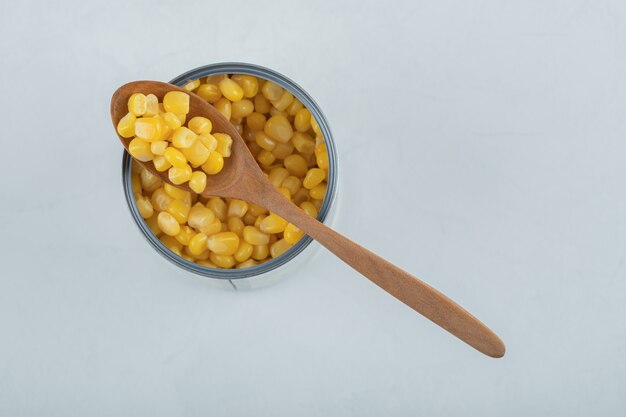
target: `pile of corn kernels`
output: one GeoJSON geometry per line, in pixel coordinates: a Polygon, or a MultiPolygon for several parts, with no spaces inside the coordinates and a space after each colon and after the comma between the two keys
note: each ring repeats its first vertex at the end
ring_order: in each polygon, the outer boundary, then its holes
{"type": "MultiPolygon", "coordinates": [[[[283,194],[311,216],[316,218],[326,193],[328,170],[328,155],[321,131],[312,115],[291,93],[275,83],[252,76],[235,74],[231,75],[222,74],[192,81],[183,87],[187,90],[195,93],[217,108],[235,127],[243,137],[253,155],[274,186],[283,194]]],[[[253,266],[279,256],[293,246],[303,235],[302,231],[276,214],[268,212],[265,208],[241,200],[202,196],[181,190],[165,183],[134,162],[132,177],[132,187],[140,213],[151,230],[170,251],[190,261],[212,268],[244,268],[253,266]]]]}

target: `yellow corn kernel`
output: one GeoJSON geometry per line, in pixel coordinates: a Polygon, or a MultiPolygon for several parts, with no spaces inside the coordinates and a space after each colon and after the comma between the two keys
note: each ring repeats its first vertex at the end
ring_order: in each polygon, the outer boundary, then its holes
{"type": "Polygon", "coordinates": [[[287,114],[291,116],[295,116],[303,107],[303,105],[299,100],[294,98],[292,102],[286,110],[287,114]]]}
{"type": "Polygon", "coordinates": [[[239,246],[240,240],[238,235],[233,232],[223,232],[212,235],[208,238],[207,242],[207,246],[210,251],[219,255],[234,255],[237,250],[239,246]]]}
{"type": "Polygon", "coordinates": [[[267,245],[269,242],[269,235],[260,231],[260,230],[253,226],[246,226],[243,231],[243,239],[247,242],[253,245],[267,245]]]}
{"type": "Polygon", "coordinates": [[[166,235],[162,235],[164,236],[159,237],[159,239],[163,244],[165,246],[171,251],[178,255],[182,255],[181,250],[182,252],[182,245],[172,236],[166,235]]]}
{"type": "Polygon", "coordinates": [[[244,215],[243,219],[242,219],[245,225],[254,225],[255,222],[257,218],[258,217],[254,215],[249,211],[244,215]]]}
{"type": "Polygon", "coordinates": [[[156,170],[160,172],[163,172],[167,170],[171,167],[171,165],[164,156],[159,155],[154,157],[153,162],[154,165],[156,170]]]}
{"type": "Polygon", "coordinates": [[[282,143],[286,143],[290,140],[293,135],[293,129],[290,123],[287,118],[281,115],[277,115],[269,118],[266,123],[264,127],[264,132],[271,138],[277,141],[282,143]]]}
{"type": "Polygon", "coordinates": [[[243,236],[243,229],[245,226],[245,224],[241,218],[237,217],[230,217],[228,220],[227,225],[228,229],[236,234],[241,237],[243,236]]]}
{"type": "Polygon", "coordinates": [[[258,154],[256,158],[257,160],[262,166],[267,167],[273,163],[276,159],[276,158],[273,153],[267,150],[263,149],[258,153],[258,154]]]}
{"type": "Polygon", "coordinates": [[[153,192],[151,198],[151,202],[154,208],[159,211],[165,211],[167,207],[174,199],[166,193],[163,188],[159,188],[153,192]]]}
{"type": "MultiPolygon", "coordinates": [[[[253,245],[253,250],[251,256],[251,258],[257,260],[257,261],[261,261],[265,259],[269,256],[269,249],[268,244],[264,244],[260,245],[253,245]]],[[[269,238],[268,241],[269,243],[269,238]]]]}
{"type": "Polygon", "coordinates": [[[266,216],[260,224],[259,228],[262,232],[267,233],[275,234],[276,233],[282,233],[285,229],[288,223],[285,219],[279,216],[274,213],[270,213],[267,217],[266,216]]]}
{"type": "Polygon", "coordinates": [[[281,116],[287,118],[288,116],[288,115],[285,111],[281,111],[272,106],[269,113],[272,116],[281,116]]]}
{"type": "Polygon", "coordinates": [[[221,268],[229,269],[230,268],[234,266],[236,262],[233,256],[227,255],[219,255],[215,253],[211,253],[209,259],[216,265],[221,268]]]}
{"type": "Polygon", "coordinates": [[[162,115],[163,119],[169,128],[173,131],[177,129],[182,125],[183,121],[175,114],[171,112],[167,112],[162,115]]]}
{"type": "Polygon", "coordinates": [[[166,211],[174,217],[178,223],[183,224],[187,222],[188,217],[190,210],[190,206],[181,200],[175,199],[167,206],[166,211]]]}
{"type": "Polygon", "coordinates": [[[176,240],[183,245],[187,246],[189,243],[192,237],[194,237],[196,233],[195,232],[191,227],[187,226],[182,226],[180,231],[175,237],[176,240]]]}
{"type": "Polygon", "coordinates": [[[255,111],[262,114],[266,114],[270,111],[271,105],[271,103],[261,94],[259,94],[255,96],[254,101],[254,105],[255,111]]]}
{"type": "Polygon", "coordinates": [[[249,244],[248,242],[242,241],[241,241],[238,248],[234,254],[233,256],[234,256],[237,262],[244,262],[249,259],[252,254],[253,250],[253,245],[249,244]]]}
{"type": "Polygon", "coordinates": [[[311,126],[311,115],[308,109],[303,108],[296,113],[294,117],[294,126],[298,132],[307,132],[311,126]]]}
{"type": "Polygon", "coordinates": [[[328,159],[328,155],[326,151],[323,151],[316,155],[316,159],[318,167],[324,170],[328,170],[328,163],[329,165],[328,159]]]}
{"type": "Polygon", "coordinates": [[[256,204],[250,203],[249,202],[249,207],[248,212],[253,214],[255,217],[260,215],[265,214],[268,212],[265,208],[256,204]]]}
{"type": "Polygon", "coordinates": [[[189,95],[183,92],[177,91],[169,91],[164,95],[163,102],[164,109],[168,112],[171,112],[177,114],[185,114],[189,113],[189,105],[190,99],[189,95]]]}
{"type": "Polygon", "coordinates": [[[233,141],[229,134],[222,133],[215,133],[213,135],[218,142],[216,150],[224,157],[230,157],[231,153],[232,143],[233,141]]]}
{"type": "Polygon", "coordinates": [[[231,114],[232,118],[237,119],[242,119],[248,116],[254,111],[254,107],[253,102],[247,99],[244,99],[237,102],[233,102],[231,106],[231,114]]]}
{"type": "Polygon", "coordinates": [[[125,116],[121,118],[117,125],[117,130],[118,134],[124,138],[129,138],[135,135],[135,123],[137,118],[130,112],[125,115],[125,116]]]}
{"type": "Polygon", "coordinates": [[[296,192],[292,197],[292,202],[297,205],[301,204],[303,202],[308,201],[310,197],[309,194],[309,190],[305,189],[306,188],[302,188],[296,192]]]}
{"type": "Polygon", "coordinates": [[[182,152],[172,147],[168,147],[164,152],[163,155],[166,159],[173,167],[184,168],[187,164],[187,160],[182,152]]]}
{"type": "Polygon", "coordinates": [[[194,171],[189,182],[189,187],[196,193],[201,194],[204,190],[206,188],[207,178],[205,173],[201,171],[194,171]]]}
{"type": "Polygon", "coordinates": [[[140,178],[143,190],[148,192],[152,192],[163,185],[162,181],[159,176],[153,175],[149,170],[142,170],[140,174],[140,178]]]}
{"type": "Polygon", "coordinates": [[[286,109],[290,106],[293,101],[294,98],[292,94],[285,90],[282,94],[279,99],[271,101],[273,106],[278,110],[282,112],[286,111],[286,109]]]}
{"type": "Polygon", "coordinates": [[[207,203],[207,207],[213,211],[215,215],[220,221],[224,222],[227,220],[227,216],[228,208],[225,202],[222,198],[218,197],[211,197],[207,203]]]}
{"type": "Polygon", "coordinates": [[[155,155],[163,155],[168,146],[168,142],[163,140],[159,140],[159,141],[152,142],[150,145],[151,152],[155,155]]]}
{"type": "Polygon", "coordinates": [[[224,160],[222,156],[219,152],[215,151],[214,152],[210,152],[209,156],[207,160],[201,167],[204,172],[209,175],[214,175],[220,172],[223,168],[224,164],[224,160]]]}
{"type": "Polygon", "coordinates": [[[295,132],[292,138],[292,141],[296,150],[301,153],[306,154],[313,154],[315,146],[315,140],[309,135],[305,133],[299,132],[295,132]]]}
{"type": "Polygon", "coordinates": [[[269,171],[268,179],[276,188],[280,187],[284,180],[289,176],[289,172],[286,168],[280,167],[276,167],[269,171]]]}
{"type": "Polygon", "coordinates": [[[157,237],[158,237],[164,233],[161,230],[158,225],[158,215],[154,215],[147,219],[146,220],[146,224],[153,234],[157,237]]]}
{"type": "Polygon", "coordinates": [[[245,215],[249,207],[247,202],[242,200],[234,199],[229,202],[228,206],[227,215],[229,217],[237,217],[241,218],[245,215]]]}
{"type": "Polygon", "coordinates": [[[287,170],[293,175],[301,177],[305,176],[307,172],[307,164],[305,159],[301,155],[295,154],[287,156],[284,160],[284,165],[287,170]]]}
{"type": "Polygon", "coordinates": [[[304,211],[311,217],[313,218],[317,218],[318,212],[316,208],[311,202],[305,201],[300,204],[299,207],[304,211]]]}
{"type": "Polygon", "coordinates": [[[327,186],[328,185],[324,182],[323,182],[310,189],[309,194],[313,199],[319,200],[323,200],[324,197],[326,192],[327,186]]]}
{"type": "Polygon", "coordinates": [[[266,123],[266,117],[262,114],[258,112],[251,112],[246,118],[246,123],[247,127],[253,131],[261,131],[266,123]]]}
{"type": "Polygon", "coordinates": [[[184,85],[182,88],[188,91],[192,91],[199,87],[200,83],[200,80],[198,79],[194,80],[193,80],[184,85]]]}
{"type": "Polygon", "coordinates": [[[275,148],[276,144],[276,142],[268,136],[262,131],[258,131],[255,135],[255,143],[259,145],[262,149],[269,151],[271,151],[275,148]]]}
{"type": "Polygon", "coordinates": [[[212,222],[207,225],[200,228],[198,229],[202,232],[208,236],[210,236],[216,233],[222,232],[223,230],[223,225],[218,218],[214,218],[212,222]]]}
{"type": "Polygon", "coordinates": [[[190,165],[186,164],[185,166],[181,167],[172,166],[172,167],[168,169],[168,177],[171,182],[176,185],[180,185],[190,180],[193,171],[190,165]]]}
{"type": "Polygon", "coordinates": [[[207,244],[208,236],[201,232],[194,235],[189,241],[188,245],[189,251],[192,255],[196,256],[202,254],[207,248],[207,244]]]}
{"type": "Polygon", "coordinates": [[[210,151],[202,144],[200,140],[195,140],[193,144],[189,148],[185,148],[181,149],[181,151],[189,162],[190,163],[196,166],[199,166],[203,164],[209,159],[210,151]]]}
{"type": "Polygon", "coordinates": [[[284,187],[280,187],[276,190],[283,195],[286,199],[291,200],[292,198],[290,190],[284,187]]]}
{"type": "Polygon", "coordinates": [[[271,245],[270,250],[270,255],[274,258],[275,258],[281,255],[293,246],[283,238],[277,241],[271,245]]]}
{"type": "Polygon", "coordinates": [[[153,142],[161,139],[162,131],[162,127],[160,119],[153,117],[143,117],[136,119],[134,126],[136,131],[134,132],[136,137],[148,142],[153,142]]]}
{"type": "Polygon", "coordinates": [[[223,97],[218,100],[218,101],[214,103],[214,107],[229,121],[231,117],[232,107],[231,103],[227,98],[223,97]]]}
{"type": "Polygon", "coordinates": [[[232,102],[238,102],[243,98],[244,92],[241,86],[231,79],[227,78],[223,78],[219,83],[219,87],[224,97],[225,97],[232,102]]]}
{"type": "Polygon", "coordinates": [[[201,84],[196,92],[197,96],[198,95],[210,103],[214,103],[219,100],[223,96],[218,86],[214,84],[210,83],[205,84],[201,84]]]}
{"type": "Polygon", "coordinates": [[[147,105],[146,96],[141,93],[135,93],[130,96],[128,103],[128,111],[136,116],[141,116],[145,113],[147,105]]]}
{"type": "Polygon", "coordinates": [[[199,229],[205,226],[207,226],[214,221],[215,217],[215,213],[201,203],[199,202],[192,206],[189,212],[187,221],[188,225],[194,228],[199,229]]]}
{"type": "Polygon", "coordinates": [[[163,189],[165,193],[174,199],[185,200],[189,197],[189,192],[179,188],[167,183],[163,183],[163,189]]]}
{"type": "Polygon", "coordinates": [[[204,133],[206,134],[202,134],[198,135],[198,140],[211,152],[215,151],[217,148],[218,142],[216,138],[212,135],[209,133],[204,133]]]}
{"type": "Polygon", "coordinates": [[[137,207],[140,214],[144,219],[150,218],[154,213],[154,210],[152,205],[149,199],[145,196],[141,195],[136,201],[137,207]]]}
{"type": "Polygon", "coordinates": [[[142,193],[142,187],[140,178],[140,174],[134,173],[132,173],[131,180],[131,187],[132,191],[135,196],[143,194],[142,193]]]}
{"type": "Polygon", "coordinates": [[[247,268],[258,265],[258,262],[253,259],[247,259],[249,260],[240,263],[236,265],[236,269],[242,269],[247,268]]]}
{"type": "Polygon", "coordinates": [[[163,211],[158,214],[158,224],[160,229],[166,234],[170,236],[176,236],[180,231],[180,225],[178,221],[168,212],[163,211]]]}
{"type": "Polygon", "coordinates": [[[284,89],[280,86],[270,81],[266,81],[261,89],[263,95],[267,100],[272,101],[278,100],[282,96],[284,89]]]}
{"type": "Polygon", "coordinates": [[[289,223],[285,229],[283,233],[284,239],[289,243],[292,245],[294,244],[301,239],[304,234],[304,232],[292,223],[289,223]]]}
{"type": "Polygon", "coordinates": [[[138,138],[134,138],[129,144],[128,149],[129,153],[136,159],[142,162],[146,162],[150,161],[154,158],[154,154],[151,152],[149,143],[138,138]]]}
{"type": "Polygon", "coordinates": [[[244,93],[244,97],[251,98],[255,96],[258,92],[259,86],[257,78],[253,76],[240,74],[236,74],[230,78],[236,82],[240,85],[244,93]]]}
{"type": "Polygon", "coordinates": [[[284,159],[288,156],[292,154],[294,149],[294,146],[291,141],[286,143],[277,143],[275,147],[272,151],[272,152],[277,159],[284,159]]]}
{"type": "Polygon", "coordinates": [[[193,131],[186,127],[182,126],[175,130],[172,135],[172,144],[176,147],[180,149],[189,148],[193,145],[197,138],[197,134],[193,132],[193,131]]]}
{"type": "Polygon", "coordinates": [[[309,190],[313,188],[319,184],[324,180],[326,176],[326,172],[319,168],[312,168],[307,172],[305,177],[303,181],[303,186],[309,190]]]}
{"type": "Polygon", "coordinates": [[[210,119],[200,116],[192,117],[187,124],[190,130],[199,135],[206,133],[210,133],[212,129],[212,123],[210,119]]]}
{"type": "Polygon", "coordinates": [[[261,215],[257,217],[253,225],[254,227],[258,229],[258,228],[261,223],[267,216],[265,215],[261,215]]]}
{"type": "Polygon", "coordinates": [[[150,94],[146,95],[146,107],[145,111],[143,115],[145,117],[151,117],[156,116],[159,112],[159,105],[158,98],[153,94],[150,94]]]}
{"type": "Polygon", "coordinates": [[[292,196],[298,192],[301,188],[302,187],[302,183],[300,179],[294,176],[289,176],[282,181],[281,187],[288,189],[290,193],[292,196]]]}
{"type": "Polygon", "coordinates": [[[182,114],[175,114],[178,119],[179,119],[181,127],[185,122],[186,120],[186,114],[184,114],[180,113],[182,114]]]}

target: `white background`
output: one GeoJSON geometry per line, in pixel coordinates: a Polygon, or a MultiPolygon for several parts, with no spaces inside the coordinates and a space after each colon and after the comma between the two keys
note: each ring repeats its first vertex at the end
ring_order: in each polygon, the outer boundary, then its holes
{"type": "Polygon", "coordinates": [[[389,5],[373,2],[272,2],[76,1],[40,2],[0,1],[0,166],[0,416],[540,416],[623,416],[626,411],[626,220],[626,5],[620,1],[407,1],[389,5]],[[496,331],[507,344],[507,355],[498,361],[483,356],[422,318],[321,249],[308,266],[273,287],[241,293],[220,289],[169,264],[147,245],[132,221],[123,198],[120,177],[121,149],[110,124],[108,110],[110,95],[122,83],[137,79],[169,79],[196,66],[224,61],[246,61],[273,68],[298,82],[318,101],[330,123],[339,151],[341,186],[336,228],[452,296],[496,331]]]}

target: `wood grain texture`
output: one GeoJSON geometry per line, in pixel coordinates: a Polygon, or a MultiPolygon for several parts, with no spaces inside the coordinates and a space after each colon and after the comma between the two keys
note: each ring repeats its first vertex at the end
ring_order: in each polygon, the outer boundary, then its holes
{"type": "MultiPolygon", "coordinates": [[[[491,357],[498,358],[505,354],[505,346],[498,336],[481,322],[452,300],[417,278],[350,240],[311,217],[280,194],[267,179],[235,128],[212,106],[201,98],[176,86],[156,81],[136,81],[123,86],[114,93],[111,103],[111,116],[114,127],[127,112],[127,102],[130,95],[136,92],[155,94],[161,102],[166,91],[184,91],[190,95],[190,111],[188,118],[201,115],[212,120],[214,132],[228,133],[233,139],[232,156],[225,160],[224,169],[218,175],[208,176],[204,195],[240,199],[260,205],[290,221],[341,259],[394,297],[479,351],[491,357]]],[[[139,163],[171,185],[166,172],[157,172],[152,162],[139,163]]],[[[117,135],[127,150],[130,140],[117,135]]],[[[174,186],[190,191],[188,184],[174,186]]]]}

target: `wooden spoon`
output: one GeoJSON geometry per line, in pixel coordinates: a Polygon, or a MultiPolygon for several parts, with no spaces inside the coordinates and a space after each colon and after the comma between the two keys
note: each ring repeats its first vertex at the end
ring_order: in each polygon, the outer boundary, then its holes
{"type": "MultiPolygon", "coordinates": [[[[298,227],[360,273],[405,304],[484,354],[495,358],[502,357],[505,352],[505,346],[498,336],[472,315],[446,296],[415,277],[348,239],[310,216],[279,193],[263,173],[238,132],[220,112],[197,95],[170,84],[154,81],[136,81],[124,85],[114,93],[111,102],[111,116],[114,128],[128,111],[127,104],[130,95],[134,93],[154,94],[162,101],[164,94],[170,91],[183,91],[190,95],[190,111],[187,117],[204,116],[212,121],[214,131],[228,134],[233,138],[231,158],[226,159],[223,170],[219,174],[207,177],[207,186],[203,195],[239,199],[257,204],[281,216],[298,227]]],[[[146,169],[166,182],[171,183],[166,172],[157,172],[152,162],[144,163],[137,161],[146,169]]],[[[131,139],[126,139],[118,135],[121,142],[127,150],[131,139]]],[[[187,184],[174,186],[191,192],[187,184]]]]}

